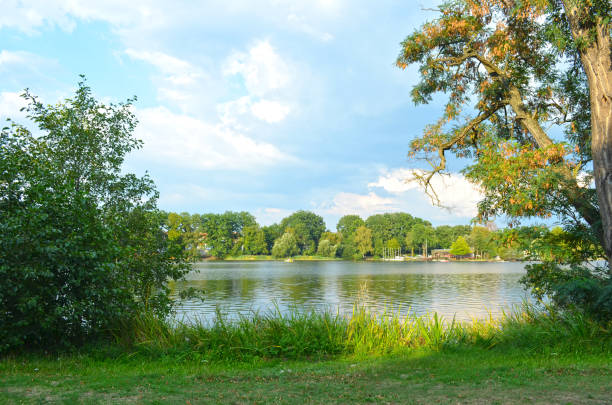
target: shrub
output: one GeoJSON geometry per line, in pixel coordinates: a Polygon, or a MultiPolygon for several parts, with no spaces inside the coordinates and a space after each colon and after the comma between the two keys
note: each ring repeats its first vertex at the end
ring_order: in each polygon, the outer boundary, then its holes
{"type": "Polygon", "coordinates": [[[299,249],[296,238],[293,233],[289,232],[285,232],[280,238],[275,241],[272,251],[272,255],[277,258],[281,258],[294,256],[299,254],[299,249]]]}
{"type": "Polygon", "coordinates": [[[145,311],[161,315],[170,311],[165,284],[168,278],[179,278],[188,270],[182,256],[184,249],[169,242],[162,227],[163,221],[155,206],[157,194],[151,179],[120,174],[124,156],[142,144],[131,136],[137,121],[130,111],[130,103],[105,105],[96,101],[87,86],[81,81],[74,97],[54,106],[45,106],[26,91],[23,95],[29,103],[27,110],[42,134],[35,137],[26,128],[13,124],[0,132],[0,309],[0,351],[24,346],[44,348],[77,346],[88,340],[106,335],[119,323],[145,311]]]}

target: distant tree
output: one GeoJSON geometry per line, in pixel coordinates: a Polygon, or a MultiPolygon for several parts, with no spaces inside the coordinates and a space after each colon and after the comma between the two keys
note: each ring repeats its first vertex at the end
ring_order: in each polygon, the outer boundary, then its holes
{"type": "Polygon", "coordinates": [[[372,252],[372,231],[368,228],[364,226],[361,226],[356,229],[354,238],[357,250],[364,258],[367,253],[372,252]]]}
{"type": "Polygon", "coordinates": [[[474,226],[468,238],[471,245],[474,249],[477,257],[480,253],[480,256],[485,257],[494,256],[496,253],[495,234],[485,227],[479,226],[474,226]]]}
{"type": "Polygon", "coordinates": [[[415,238],[414,232],[412,230],[406,234],[405,240],[405,244],[406,248],[411,250],[411,256],[414,256],[415,238]]]}
{"type": "Polygon", "coordinates": [[[299,249],[295,235],[291,232],[285,232],[280,238],[276,240],[272,250],[272,256],[279,258],[290,257],[300,254],[299,249]]]}
{"type": "Polygon", "coordinates": [[[396,238],[393,238],[387,242],[387,248],[395,250],[395,249],[399,249],[401,248],[401,244],[399,242],[396,238]]]}
{"type": "Polygon", "coordinates": [[[467,242],[464,237],[460,236],[459,236],[456,241],[452,244],[450,250],[450,254],[456,256],[464,256],[469,254],[472,253],[470,248],[467,242]]]}
{"type": "Polygon", "coordinates": [[[263,230],[259,226],[255,225],[246,226],[243,230],[243,235],[242,239],[244,248],[244,253],[252,255],[260,255],[268,253],[267,245],[265,240],[265,236],[263,230]]]}
{"type": "Polygon", "coordinates": [[[362,218],[357,215],[346,215],[341,217],[337,225],[337,231],[342,235],[343,239],[348,240],[353,237],[355,232],[357,228],[365,224],[362,218]]]}
{"type": "Polygon", "coordinates": [[[327,232],[329,231],[325,232],[321,235],[321,240],[325,239],[329,240],[332,245],[337,245],[341,243],[343,239],[342,233],[338,232],[334,233],[335,232],[327,232]]]}
{"type": "Polygon", "coordinates": [[[332,245],[331,241],[328,239],[321,239],[318,246],[317,254],[324,257],[335,257],[336,253],[337,245],[332,245]]]}
{"type": "Polygon", "coordinates": [[[253,215],[247,212],[234,212],[228,211],[223,214],[206,214],[201,216],[203,233],[204,232],[208,235],[206,242],[211,248],[211,255],[222,258],[233,252],[235,253],[236,244],[243,235],[243,229],[248,226],[257,226],[257,223],[253,215]]]}
{"type": "Polygon", "coordinates": [[[424,224],[417,224],[413,226],[411,231],[414,236],[414,243],[421,246],[421,251],[424,255],[425,251],[425,247],[429,250],[432,246],[436,246],[437,242],[435,230],[432,226],[424,224]]]}
{"type": "Polygon", "coordinates": [[[280,224],[273,224],[271,225],[262,227],[268,252],[271,252],[274,245],[275,240],[279,238],[283,234],[280,224]]]}
{"type": "Polygon", "coordinates": [[[292,228],[294,232],[299,247],[302,254],[314,254],[315,251],[322,234],[326,229],[325,223],[322,217],[311,212],[302,210],[296,212],[282,220],[280,225],[283,232],[287,232],[287,228],[292,228]]]}

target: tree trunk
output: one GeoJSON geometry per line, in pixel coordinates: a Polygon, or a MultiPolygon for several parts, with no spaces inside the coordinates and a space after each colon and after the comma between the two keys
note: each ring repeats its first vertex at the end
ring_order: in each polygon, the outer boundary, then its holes
{"type": "Polygon", "coordinates": [[[579,48],[580,58],[588,80],[591,109],[591,149],[593,161],[594,178],[598,198],[603,231],[603,247],[607,256],[609,273],[612,276],[612,51],[610,33],[610,23],[603,20],[601,16],[591,16],[587,7],[578,5],[580,2],[564,1],[566,13],[574,38],[576,42],[583,41],[587,44],[579,48]]]}
{"type": "Polygon", "coordinates": [[[603,246],[607,256],[610,271],[612,275],[612,69],[610,39],[609,32],[602,27],[598,27],[597,41],[581,52],[581,60],[588,78],[590,94],[591,112],[591,129],[592,133],[591,148],[593,160],[594,177],[599,203],[603,232],[603,246]]]}
{"type": "Polygon", "coordinates": [[[604,247],[612,273],[612,73],[610,55],[597,54],[594,49],[589,49],[582,58],[589,79],[591,110],[591,126],[592,136],[591,145],[595,183],[598,197],[603,230],[604,247]]]}

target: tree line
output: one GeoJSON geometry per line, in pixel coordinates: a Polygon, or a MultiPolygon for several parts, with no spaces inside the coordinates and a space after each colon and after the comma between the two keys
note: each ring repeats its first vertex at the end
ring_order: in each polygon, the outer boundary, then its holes
{"type": "Polygon", "coordinates": [[[507,260],[522,259],[533,243],[551,232],[545,226],[528,226],[498,230],[495,226],[445,225],[434,227],[430,222],[406,213],[389,213],[373,215],[364,220],[359,215],[345,215],[338,221],[335,232],[328,230],[322,217],[312,212],[300,210],[284,218],[278,223],[266,226],[259,225],[254,216],[247,212],[235,212],[196,214],[168,212],[166,225],[169,239],[183,246],[190,257],[195,259],[205,255],[222,259],[244,255],[270,255],[280,258],[302,255],[361,260],[367,256],[382,257],[386,248],[394,251],[401,250],[404,254],[421,255],[434,249],[449,249],[466,243],[469,247],[456,248],[457,256],[472,253],[477,257],[486,259],[498,256],[507,260]]]}

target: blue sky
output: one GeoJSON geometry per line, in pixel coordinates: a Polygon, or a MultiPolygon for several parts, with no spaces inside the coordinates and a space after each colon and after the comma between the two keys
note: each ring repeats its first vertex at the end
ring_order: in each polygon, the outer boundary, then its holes
{"type": "MultiPolygon", "coordinates": [[[[195,213],[249,210],[263,225],[275,222],[297,209],[311,210],[324,217],[330,229],[334,229],[339,216],[359,213],[363,218],[376,213],[404,211],[439,224],[465,224],[474,216],[479,193],[457,173],[438,181],[437,188],[448,210],[433,206],[416,184],[408,182],[411,169],[420,167],[407,159],[408,144],[442,111],[439,101],[426,106],[414,106],[408,93],[417,79],[416,67],[403,71],[393,66],[402,39],[433,15],[427,3],[404,1],[293,0],[227,0],[219,2],[140,0],[73,1],[7,0],[0,21],[0,115],[28,124],[20,113],[20,92],[27,87],[49,104],[70,96],[82,72],[97,96],[104,101],[121,101],[136,94],[135,112],[140,122],[135,135],[145,141],[144,148],[129,156],[125,170],[141,174],[148,170],[160,190],[160,209],[195,213]]],[[[450,169],[457,171],[462,166],[455,161],[450,169]]]]}

